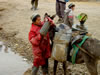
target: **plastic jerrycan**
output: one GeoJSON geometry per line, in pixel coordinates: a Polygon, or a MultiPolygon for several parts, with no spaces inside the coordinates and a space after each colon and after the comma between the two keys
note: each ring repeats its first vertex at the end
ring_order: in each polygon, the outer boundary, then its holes
{"type": "Polygon", "coordinates": [[[47,19],[44,24],[40,30],[40,34],[44,36],[46,35],[50,27],[50,23],[47,19]]]}

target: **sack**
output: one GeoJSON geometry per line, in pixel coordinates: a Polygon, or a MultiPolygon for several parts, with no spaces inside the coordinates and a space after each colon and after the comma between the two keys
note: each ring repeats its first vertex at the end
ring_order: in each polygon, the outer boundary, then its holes
{"type": "Polygon", "coordinates": [[[67,52],[66,52],[67,48],[66,48],[66,44],[57,44],[57,43],[54,43],[54,45],[53,45],[52,55],[51,55],[51,58],[53,58],[55,60],[62,62],[66,61],[67,52]],[[65,49],[66,49],[66,50],[65,49]]]}
{"type": "Polygon", "coordinates": [[[55,33],[55,36],[53,41],[54,43],[52,51],[51,58],[53,58],[55,60],[62,62],[66,61],[67,57],[66,58],[67,54],[67,51],[68,45],[72,36],[71,32],[72,34],[72,30],[69,28],[70,27],[64,24],[62,24],[58,27],[59,29],[59,31],[55,33]]]}
{"type": "Polygon", "coordinates": [[[51,58],[53,58],[55,60],[62,62],[66,61],[67,57],[66,58],[67,54],[67,50],[69,42],[69,41],[71,37],[68,33],[68,35],[60,33],[61,32],[56,32],[54,39],[54,43],[52,51],[51,58]]]}

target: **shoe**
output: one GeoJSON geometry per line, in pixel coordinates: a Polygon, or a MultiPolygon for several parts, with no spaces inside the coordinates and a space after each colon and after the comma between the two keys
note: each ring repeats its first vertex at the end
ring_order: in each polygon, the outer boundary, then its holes
{"type": "Polygon", "coordinates": [[[65,21],[61,18],[59,18],[57,23],[55,24],[63,23],[65,21]]]}
{"type": "Polygon", "coordinates": [[[32,10],[36,7],[33,5],[31,9],[32,10]]]}
{"type": "Polygon", "coordinates": [[[39,10],[36,8],[34,8],[34,10],[39,10]]]}

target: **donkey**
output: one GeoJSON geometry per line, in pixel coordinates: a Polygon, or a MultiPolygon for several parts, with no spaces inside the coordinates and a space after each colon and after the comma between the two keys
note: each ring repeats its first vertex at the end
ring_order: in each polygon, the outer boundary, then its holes
{"type": "MultiPolygon", "coordinates": [[[[100,41],[96,39],[92,38],[88,38],[81,47],[76,57],[76,64],[79,64],[86,63],[86,65],[88,69],[88,71],[89,71],[91,75],[98,75],[97,68],[97,63],[100,58],[100,49],[99,51],[100,45],[100,41]],[[82,51],[81,49],[83,49],[87,52],[82,51]]],[[[53,71],[54,69],[54,75],[56,75],[56,71],[57,67],[59,61],[55,60],[54,61],[54,66],[53,71]]],[[[52,35],[50,39],[52,41],[52,45],[51,48],[53,45],[53,40],[54,34],[55,36],[55,30],[54,29],[56,28],[52,29],[51,30],[51,34],[48,34],[51,35],[52,33],[53,37],[52,35]]],[[[64,61],[63,64],[64,75],[66,75],[66,71],[67,67],[66,61],[64,61]]],[[[69,44],[69,50],[73,49],[72,48],[71,41],[69,44]]],[[[77,44],[80,42],[80,41],[79,40],[74,43],[77,44]]],[[[71,59],[70,58],[70,56],[67,56],[67,59],[71,59]]],[[[50,17],[47,13],[45,14],[49,16],[47,17],[50,17]]],[[[52,19],[51,17],[52,21],[54,18],[52,19]]],[[[70,60],[66,60],[68,61],[70,60]]]]}
{"type": "MultiPolygon", "coordinates": [[[[58,32],[58,30],[56,30],[56,26],[52,27],[49,29],[49,34],[51,42],[51,49],[53,46],[53,39],[55,35],[55,32],[58,32]]],[[[56,70],[58,62],[59,61],[54,60],[54,66],[53,71],[54,69],[54,75],[56,75],[56,70]]],[[[44,18],[47,17],[49,17],[53,20],[56,16],[56,14],[51,16],[47,13],[45,13],[44,18]]],[[[66,61],[64,62],[63,63],[64,75],[66,75],[66,61]]]]}
{"type": "MultiPolygon", "coordinates": [[[[86,63],[86,65],[88,69],[88,71],[89,71],[91,75],[98,75],[97,68],[97,63],[100,58],[100,49],[99,51],[100,47],[100,41],[96,39],[92,38],[88,38],[84,43],[81,48],[80,46],[79,48],[80,50],[79,51],[76,58],[76,64],[86,63]]],[[[58,62],[59,61],[54,60],[54,75],[56,75],[56,70],[58,62]]],[[[66,75],[66,70],[67,66],[66,61],[64,62],[63,63],[64,75],[66,75]]],[[[70,45],[69,43],[69,48],[72,49],[71,43],[70,45]]],[[[79,41],[77,42],[76,40],[75,44],[79,43],[79,41]]],[[[67,56],[67,59],[71,57],[69,57],[67,56]]],[[[68,61],[70,60],[66,60],[68,61]]]]}
{"type": "Polygon", "coordinates": [[[76,63],[80,64],[81,63],[85,62],[88,69],[91,75],[98,75],[97,68],[97,63],[100,58],[100,49],[99,51],[100,47],[99,49],[100,45],[100,41],[96,39],[90,38],[85,41],[85,42],[82,46],[83,49],[87,51],[90,55],[89,55],[86,53],[80,50],[79,51],[78,55],[77,56],[76,63]],[[91,55],[93,56],[90,56],[91,55]],[[80,57],[80,58],[79,59],[79,57],[80,57]]]}

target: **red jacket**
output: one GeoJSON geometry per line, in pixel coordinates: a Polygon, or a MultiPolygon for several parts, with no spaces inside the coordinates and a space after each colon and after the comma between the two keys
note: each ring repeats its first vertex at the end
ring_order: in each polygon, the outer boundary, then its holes
{"type": "Polygon", "coordinates": [[[39,32],[43,24],[39,25],[39,26],[32,24],[29,34],[29,39],[32,45],[34,58],[34,62],[33,62],[35,67],[36,65],[37,67],[45,64],[45,59],[49,58],[51,53],[50,46],[49,36],[48,32],[47,35],[45,37],[41,36],[40,32],[39,32]]]}

